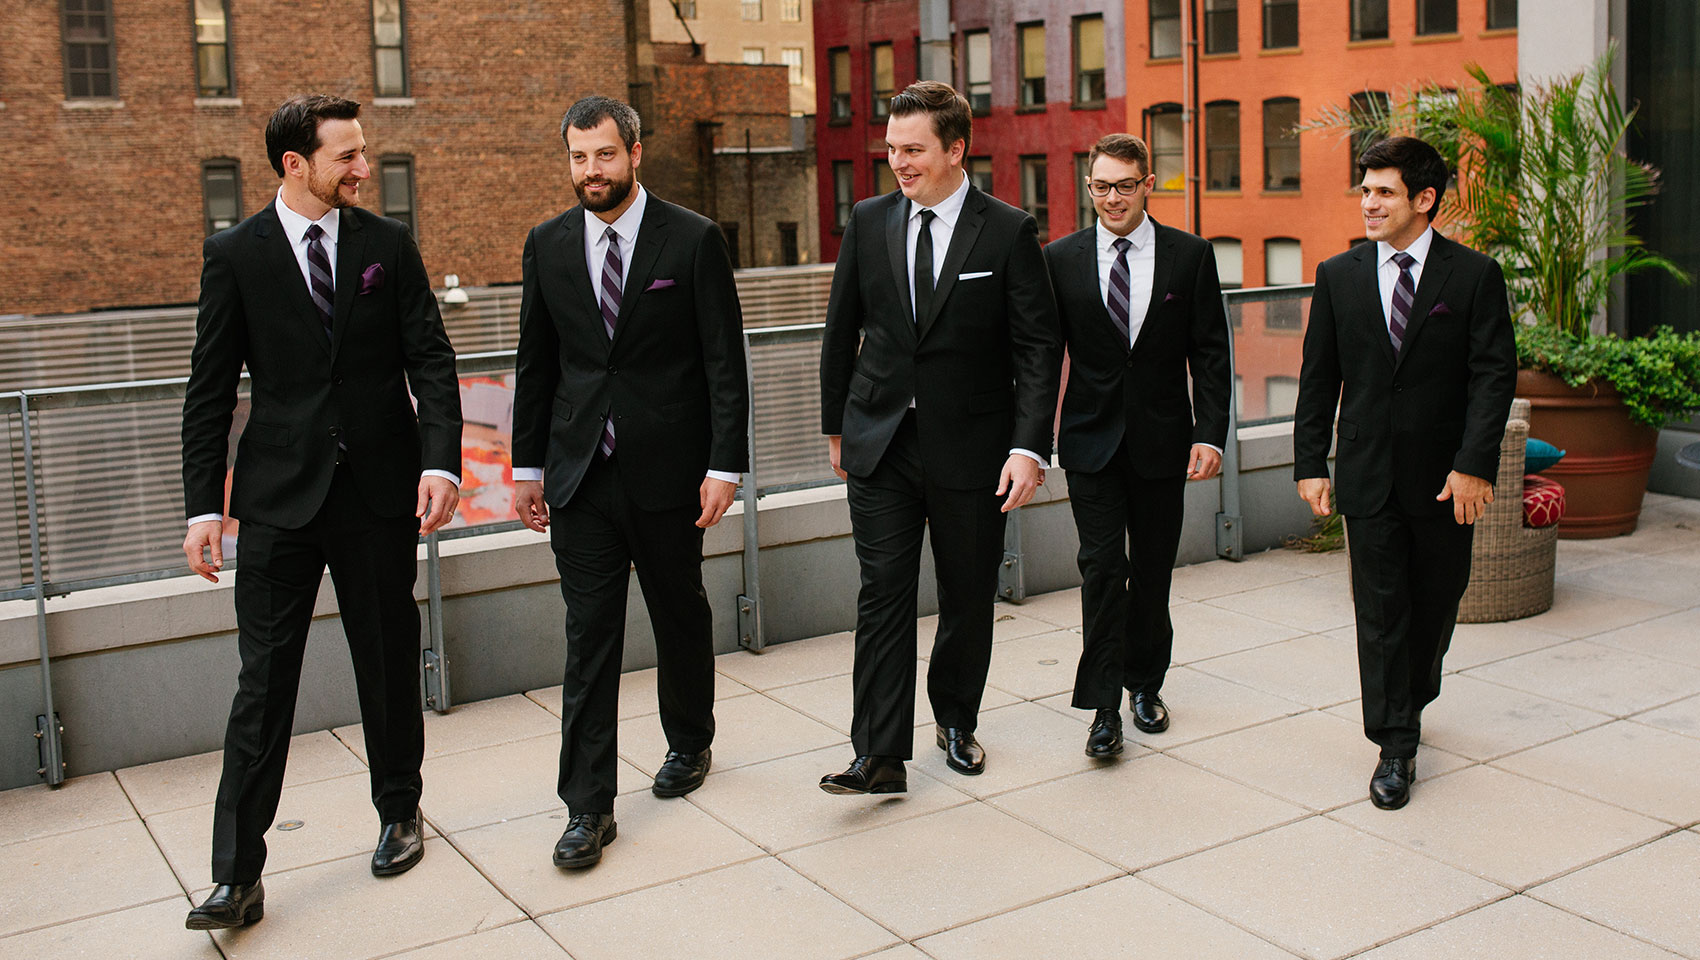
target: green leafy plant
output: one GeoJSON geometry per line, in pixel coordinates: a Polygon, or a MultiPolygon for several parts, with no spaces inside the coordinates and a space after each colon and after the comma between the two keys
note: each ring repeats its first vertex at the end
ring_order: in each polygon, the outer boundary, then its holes
{"type": "Polygon", "coordinates": [[[1656,428],[1672,417],[1684,417],[1700,409],[1700,333],[1678,334],[1667,326],[1658,327],[1642,338],[1620,338],[1612,335],[1580,337],[1547,325],[1532,325],[1519,328],[1517,342],[1519,367],[1554,372],[1575,388],[1596,380],[1608,382],[1618,391],[1632,420],[1656,428]]]}
{"type": "Polygon", "coordinates": [[[1325,516],[1313,517],[1310,534],[1302,537],[1296,535],[1288,536],[1283,543],[1286,548],[1311,553],[1319,553],[1336,551],[1344,548],[1344,524],[1342,516],[1337,510],[1325,516]]]}

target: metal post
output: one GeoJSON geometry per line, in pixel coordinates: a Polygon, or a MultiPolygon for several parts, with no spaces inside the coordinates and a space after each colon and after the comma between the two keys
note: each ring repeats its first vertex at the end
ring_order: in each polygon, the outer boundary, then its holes
{"type": "Polygon", "coordinates": [[[1018,603],[1025,600],[1026,594],[1021,544],[1022,524],[1022,509],[1018,508],[1010,512],[1006,522],[1004,552],[998,573],[998,599],[1018,603]]]}
{"type": "Polygon", "coordinates": [[[1244,560],[1240,481],[1240,458],[1237,434],[1237,404],[1232,391],[1235,374],[1235,356],[1231,311],[1234,307],[1227,294],[1223,294],[1224,320],[1228,327],[1229,359],[1228,381],[1230,385],[1227,433],[1223,450],[1220,484],[1220,500],[1221,510],[1216,516],[1216,549],[1219,557],[1235,561],[1244,560]]]}
{"type": "Polygon", "coordinates": [[[45,590],[33,445],[28,393],[19,391],[20,419],[24,452],[26,490],[32,561],[32,591],[35,606],[44,712],[36,718],[36,736],[40,761],[38,775],[44,777],[49,786],[56,787],[64,782],[66,765],[63,759],[62,726],[54,706],[45,606],[45,590]]]}
{"type": "Polygon", "coordinates": [[[741,647],[759,654],[765,646],[760,610],[759,538],[758,505],[759,494],[756,469],[754,393],[754,380],[749,332],[743,335],[747,390],[747,440],[749,455],[749,468],[744,475],[741,486],[743,510],[743,544],[742,557],[744,590],[737,598],[739,618],[739,642],[741,647]]]}
{"type": "Polygon", "coordinates": [[[443,628],[442,596],[438,531],[433,531],[426,536],[428,596],[427,615],[429,629],[430,647],[423,652],[426,697],[425,705],[439,713],[447,713],[452,706],[443,628]]]}

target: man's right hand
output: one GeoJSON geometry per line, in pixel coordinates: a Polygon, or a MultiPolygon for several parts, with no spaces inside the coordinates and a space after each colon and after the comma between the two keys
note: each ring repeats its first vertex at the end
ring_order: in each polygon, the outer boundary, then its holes
{"type": "Polygon", "coordinates": [[[514,507],[517,515],[526,527],[537,532],[546,532],[550,521],[549,508],[544,498],[543,485],[541,481],[515,481],[514,486],[514,507]]]}
{"type": "Polygon", "coordinates": [[[1329,478],[1307,478],[1296,482],[1299,496],[1309,504],[1315,516],[1324,517],[1332,513],[1331,484],[1329,478]]]}
{"type": "Polygon", "coordinates": [[[840,467],[841,457],[841,435],[828,435],[829,449],[829,459],[832,470],[841,480],[847,480],[847,473],[840,467]]]}
{"type": "Polygon", "coordinates": [[[189,565],[194,572],[211,582],[218,583],[216,572],[222,569],[223,562],[222,549],[222,531],[223,525],[221,520],[205,520],[189,526],[183,546],[189,565]],[[210,563],[204,555],[210,551],[210,563]]]}

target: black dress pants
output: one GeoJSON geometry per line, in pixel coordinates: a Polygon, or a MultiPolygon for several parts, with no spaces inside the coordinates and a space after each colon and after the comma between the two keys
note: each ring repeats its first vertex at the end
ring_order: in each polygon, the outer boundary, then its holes
{"type": "Polygon", "coordinates": [[[568,505],[551,508],[551,539],[565,603],[566,657],[562,697],[562,737],[557,792],[572,814],[611,813],[616,794],[618,691],[624,644],[629,577],[634,566],[653,627],[657,654],[660,718],[670,750],[694,754],[710,747],[715,730],[713,714],[714,676],[711,614],[701,575],[703,530],[694,525],[702,510],[697,506],[648,512],[632,504],[621,487],[618,454],[592,463],[568,505]]]}
{"type": "Polygon", "coordinates": [[[1185,475],[1155,479],[1138,476],[1125,442],[1102,471],[1068,471],[1070,502],[1079,535],[1078,564],[1082,574],[1084,641],[1071,704],[1080,709],[1119,709],[1121,691],[1155,693],[1161,689],[1172,656],[1173,630],[1168,607],[1172,573],[1182,528],[1185,475]]]}
{"type": "Polygon", "coordinates": [[[234,592],[241,668],[227,728],[222,776],[214,810],[212,873],[215,884],[249,883],[260,877],[266,855],[265,833],[275,817],[283,780],[307,636],[323,572],[329,566],[355,674],[374,803],[382,823],[414,817],[420,799],[423,726],[420,681],[421,650],[420,619],[414,596],[418,518],[383,518],[370,513],[347,466],[338,466],[324,505],[306,526],[291,531],[248,520],[241,522],[234,592]]]}
{"type": "Polygon", "coordinates": [[[854,657],[852,739],[856,754],[910,759],[913,750],[917,601],[922,538],[930,530],[938,592],[939,624],[928,668],[928,696],[938,724],[973,731],[990,663],[993,610],[1006,521],[994,486],[976,490],[944,489],[927,476],[922,464],[913,411],[905,417],[878,466],[866,477],[849,476],[847,496],[860,575],[854,657]]]}
{"type": "Polygon", "coordinates": [[[1469,580],[1474,526],[1458,524],[1449,513],[1436,516],[1406,514],[1392,498],[1378,511],[1366,516],[1346,518],[1356,622],[1365,735],[1380,747],[1381,758],[1413,758],[1419,743],[1421,711],[1439,695],[1443,660],[1455,626],[1458,606],[1469,580]]]}

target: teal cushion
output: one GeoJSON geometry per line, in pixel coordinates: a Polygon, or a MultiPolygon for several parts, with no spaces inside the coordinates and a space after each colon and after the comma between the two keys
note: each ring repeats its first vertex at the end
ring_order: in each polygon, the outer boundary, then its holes
{"type": "Polygon", "coordinates": [[[1534,438],[1526,439],[1524,473],[1539,473],[1549,468],[1561,460],[1567,451],[1560,450],[1548,442],[1534,438]]]}

